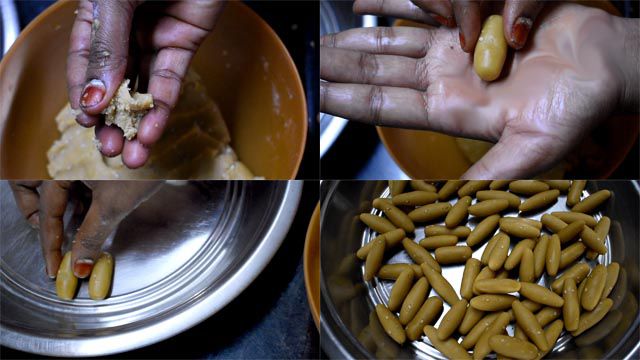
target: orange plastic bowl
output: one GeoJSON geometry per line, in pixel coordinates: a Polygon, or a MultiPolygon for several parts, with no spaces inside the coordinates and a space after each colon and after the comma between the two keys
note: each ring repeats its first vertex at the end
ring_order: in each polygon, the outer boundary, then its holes
{"type": "MultiPolygon", "coordinates": [[[[377,131],[382,142],[400,168],[410,177],[418,179],[446,179],[459,178],[472,164],[458,146],[454,137],[434,132],[384,127],[378,127],[377,131]]],[[[637,115],[616,116],[605,122],[595,130],[568,156],[566,178],[605,178],[611,175],[622,162],[631,149],[638,136],[639,124],[637,115]]],[[[608,2],[598,1],[577,1],[589,6],[598,7],[615,15],[619,15],[617,9],[608,2]]],[[[406,26],[425,27],[429,26],[404,20],[397,20],[393,26],[406,26]]]]}
{"type": "MultiPolygon", "coordinates": [[[[295,179],[304,151],[307,132],[306,104],[302,84],[294,63],[284,45],[267,23],[241,2],[229,2],[219,19],[214,31],[205,41],[195,57],[192,65],[202,78],[209,94],[219,105],[231,134],[231,144],[242,161],[257,175],[272,179],[295,179]]],[[[0,177],[5,178],[49,178],[46,168],[47,161],[46,152],[59,135],[53,119],[67,101],[65,71],[68,43],[76,6],[76,2],[58,2],[50,7],[29,24],[0,63],[0,177]]]]}

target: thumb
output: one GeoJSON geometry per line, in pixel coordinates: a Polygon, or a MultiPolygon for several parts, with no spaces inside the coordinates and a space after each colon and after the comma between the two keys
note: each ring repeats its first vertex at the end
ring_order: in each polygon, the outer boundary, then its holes
{"type": "Polygon", "coordinates": [[[129,49],[129,41],[133,14],[137,4],[132,1],[110,0],[101,1],[93,0],[93,15],[91,31],[91,43],[84,87],[80,99],[80,106],[85,113],[95,116],[105,109],[124,78],[126,72],[129,49]]]}
{"type": "Polygon", "coordinates": [[[565,149],[557,147],[563,145],[548,138],[529,136],[518,134],[503,134],[499,141],[477,162],[461,177],[465,179],[519,179],[532,177],[550,168],[562,158],[565,149]]]}

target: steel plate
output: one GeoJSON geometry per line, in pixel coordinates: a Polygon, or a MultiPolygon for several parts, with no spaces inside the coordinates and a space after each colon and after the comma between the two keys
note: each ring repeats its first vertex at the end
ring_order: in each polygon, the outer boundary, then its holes
{"type": "MultiPolygon", "coordinates": [[[[388,302],[393,282],[376,278],[370,282],[363,282],[364,262],[358,260],[353,254],[357,248],[379,235],[361,224],[357,217],[360,212],[370,212],[379,216],[381,211],[371,208],[370,200],[376,197],[389,197],[389,191],[385,182],[344,182],[331,184],[323,200],[322,235],[322,274],[325,280],[322,285],[324,306],[323,311],[323,348],[333,357],[379,357],[434,359],[447,359],[432,346],[426,337],[400,347],[389,338],[381,339],[372,335],[376,341],[377,351],[367,347],[359,338],[367,326],[371,333],[378,324],[372,324],[372,312],[375,305],[388,302]],[[343,218],[342,223],[329,223],[343,218]],[[351,247],[351,254],[343,253],[351,247]]],[[[620,281],[610,296],[614,301],[614,307],[601,323],[605,330],[596,326],[575,339],[566,332],[562,333],[549,357],[578,358],[633,358],[638,352],[638,329],[640,322],[637,294],[639,286],[638,275],[638,197],[639,191],[637,183],[621,182],[590,182],[582,197],[603,188],[612,190],[613,196],[594,217],[598,219],[607,214],[612,220],[611,230],[606,242],[609,252],[593,261],[587,261],[592,267],[596,263],[608,264],[615,260],[621,264],[620,281]],[[612,327],[619,327],[615,340],[611,344],[610,331],[612,327]],[[619,312],[628,312],[627,318],[621,319],[619,312]]],[[[442,274],[459,294],[464,265],[443,265],[442,274]]],[[[555,204],[540,212],[529,214],[528,218],[539,220],[543,213],[566,210],[566,195],[561,195],[555,204]]],[[[413,263],[401,246],[385,257],[385,263],[413,263]]],[[[414,239],[418,240],[424,238],[424,226],[417,226],[414,239]]],[[[473,257],[479,259],[486,246],[486,242],[474,250],[473,257]]],[[[553,279],[545,274],[538,283],[547,287],[553,279]]],[[[471,217],[466,225],[473,229],[478,221],[471,217]]],[[[504,212],[502,216],[518,216],[517,211],[504,212]]],[[[427,296],[439,296],[432,288],[427,296]]],[[[445,301],[443,315],[450,308],[445,301]]],[[[513,326],[507,328],[509,334],[513,336],[513,326]]],[[[439,326],[442,315],[434,326],[439,326]]],[[[445,224],[441,221],[428,224],[445,224]]],[[[465,244],[462,239],[458,244],[465,244]]]]}
{"type": "MultiPolygon", "coordinates": [[[[17,209],[7,182],[3,180],[0,184],[0,202],[2,209],[0,248],[1,305],[0,328],[2,345],[33,353],[61,356],[96,356],[126,351],[160,341],[187,329],[217,312],[249,285],[268,263],[282,242],[295,215],[302,188],[301,181],[262,182],[236,181],[189,182],[181,186],[165,184],[159,192],[129,215],[109,238],[103,249],[114,256],[116,263],[111,296],[104,301],[94,301],[88,298],[86,280],[82,285],[76,299],[70,302],[59,300],[55,293],[55,285],[45,274],[37,231],[30,228],[17,209]]],[[[80,219],[69,205],[65,218],[65,249],[69,245],[80,219]]]]}

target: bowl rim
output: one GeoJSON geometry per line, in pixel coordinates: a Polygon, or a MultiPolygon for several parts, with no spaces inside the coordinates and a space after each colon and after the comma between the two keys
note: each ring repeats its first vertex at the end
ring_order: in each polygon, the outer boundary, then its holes
{"type": "MultiPolygon", "coordinates": [[[[294,75],[293,83],[295,83],[293,90],[299,94],[301,98],[301,108],[295,109],[302,112],[302,134],[297,145],[299,149],[298,153],[295,159],[295,164],[288,175],[276,179],[295,179],[297,175],[302,162],[306,147],[307,137],[309,136],[308,121],[308,109],[305,92],[299,72],[287,48],[281,39],[269,24],[252,9],[244,3],[234,1],[224,6],[237,6],[255,21],[275,40],[275,44],[284,55],[287,68],[291,70],[294,75]]],[[[46,8],[37,16],[20,32],[10,48],[4,55],[0,61],[0,74],[5,73],[9,63],[26,38],[50,16],[64,7],[73,5],[74,1],[57,1],[46,8]]],[[[6,116],[4,119],[0,119],[0,141],[4,138],[7,120],[6,116]]],[[[1,168],[3,154],[0,150],[0,175],[4,178],[9,178],[1,168]]]]}
{"type": "Polygon", "coordinates": [[[314,264],[313,257],[319,257],[320,233],[320,202],[318,202],[313,212],[307,229],[305,243],[303,253],[303,260],[304,276],[307,298],[312,315],[317,329],[320,329],[320,314],[319,301],[321,300],[314,295],[314,290],[319,292],[320,284],[315,282],[315,281],[312,277],[314,271],[315,271],[318,276],[320,271],[318,262],[318,268],[314,270],[310,269],[314,264]],[[315,251],[315,256],[312,251],[315,251]]]}

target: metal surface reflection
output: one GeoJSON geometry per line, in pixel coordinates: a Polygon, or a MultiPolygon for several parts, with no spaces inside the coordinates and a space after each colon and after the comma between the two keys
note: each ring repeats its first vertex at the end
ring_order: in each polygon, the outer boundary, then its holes
{"type": "MultiPolygon", "coordinates": [[[[102,355],[136,348],[165,339],[196,324],[219,310],[247,287],[266,265],[282,242],[294,217],[303,184],[295,181],[269,182],[190,182],[183,186],[163,185],[159,192],[129,215],[118,227],[103,248],[114,256],[116,263],[111,296],[104,301],[94,301],[88,298],[86,283],[82,285],[76,299],[70,302],[59,300],[55,292],[55,285],[45,274],[37,231],[30,228],[17,209],[7,181],[0,183],[0,202],[2,206],[0,253],[2,344],[20,350],[49,355],[72,356],[102,355]]],[[[70,205],[65,215],[66,240],[64,249],[68,248],[81,219],[70,205]]]]}

